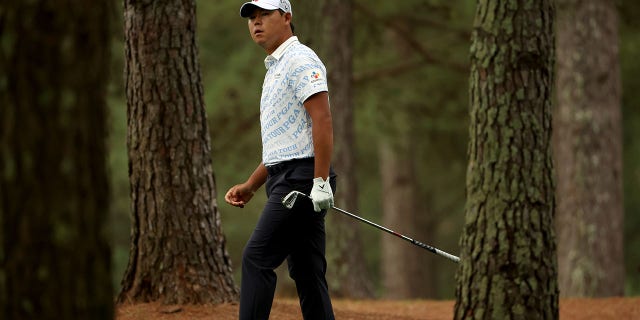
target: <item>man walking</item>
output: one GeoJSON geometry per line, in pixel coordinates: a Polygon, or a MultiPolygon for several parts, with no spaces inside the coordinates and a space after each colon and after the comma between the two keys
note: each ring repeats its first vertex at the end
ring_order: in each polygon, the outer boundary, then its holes
{"type": "Polygon", "coordinates": [[[288,0],[253,0],[242,5],[240,15],[248,20],[249,31],[253,41],[263,48],[268,55],[265,60],[266,71],[260,104],[260,114],[262,145],[262,161],[246,181],[231,188],[225,195],[225,202],[242,208],[265,182],[268,200],[243,253],[240,301],[240,320],[268,319],[276,286],[276,275],[274,271],[286,258],[291,278],[295,281],[304,319],[334,319],[326,278],[325,235],[324,215],[333,204],[333,191],[335,187],[335,174],[330,166],[333,143],[332,119],[329,104],[326,70],[319,58],[311,49],[300,43],[293,33],[291,5],[288,0]],[[310,195],[312,201],[299,201],[290,211],[281,204],[282,198],[293,190],[298,190],[310,195]]]}

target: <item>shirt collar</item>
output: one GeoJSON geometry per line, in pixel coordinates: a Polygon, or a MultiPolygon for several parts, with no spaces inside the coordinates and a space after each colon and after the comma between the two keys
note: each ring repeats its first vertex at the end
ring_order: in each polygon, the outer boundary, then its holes
{"type": "Polygon", "coordinates": [[[297,36],[293,36],[289,38],[284,42],[270,55],[266,57],[264,61],[266,69],[267,68],[268,69],[279,60],[280,60],[289,46],[295,43],[299,42],[297,36]]]}

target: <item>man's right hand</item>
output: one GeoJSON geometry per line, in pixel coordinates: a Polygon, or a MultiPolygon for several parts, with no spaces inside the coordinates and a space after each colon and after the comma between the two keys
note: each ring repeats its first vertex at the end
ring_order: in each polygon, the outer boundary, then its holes
{"type": "Polygon", "coordinates": [[[229,189],[225,196],[225,201],[231,205],[242,208],[246,205],[254,195],[254,191],[246,184],[242,184],[236,185],[229,189]]]}

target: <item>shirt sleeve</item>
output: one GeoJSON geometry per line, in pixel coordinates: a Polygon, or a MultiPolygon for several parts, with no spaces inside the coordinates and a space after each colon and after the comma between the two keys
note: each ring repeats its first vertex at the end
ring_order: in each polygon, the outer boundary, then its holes
{"type": "Polygon", "coordinates": [[[303,57],[295,61],[291,79],[291,85],[295,95],[302,103],[308,99],[308,98],[316,93],[328,91],[328,87],[325,67],[319,60],[309,57],[303,57]]]}

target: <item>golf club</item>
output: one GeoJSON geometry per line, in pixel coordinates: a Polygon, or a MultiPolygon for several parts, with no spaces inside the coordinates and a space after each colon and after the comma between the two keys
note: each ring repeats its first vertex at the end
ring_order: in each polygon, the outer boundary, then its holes
{"type": "MultiPolygon", "coordinates": [[[[367,220],[361,217],[354,214],[350,213],[345,210],[332,206],[331,208],[339,212],[384,231],[407,241],[411,243],[429,251],[433,253],[449,259],[457,263],[460,261],[459,257],[453,255],[405,236],[387,228],[367,220]]],[[[301,196],[311,200],[309,196],[301,192],[293,190],[282,199],[282,204],[288,209],[292,209],[298,197],[301,196]]]]}

